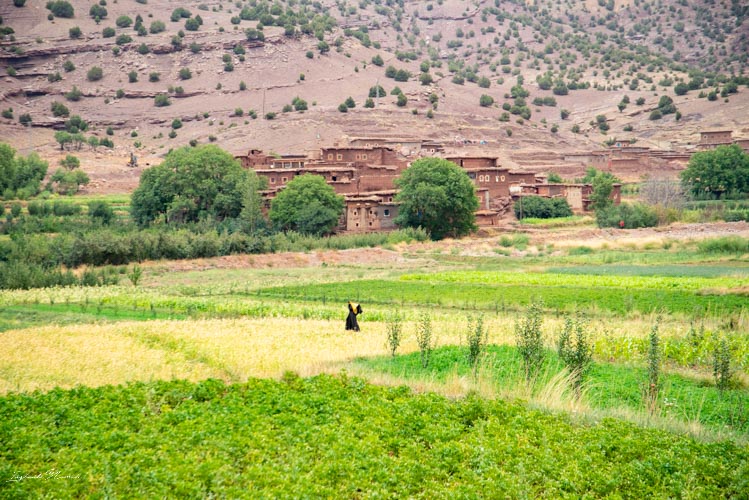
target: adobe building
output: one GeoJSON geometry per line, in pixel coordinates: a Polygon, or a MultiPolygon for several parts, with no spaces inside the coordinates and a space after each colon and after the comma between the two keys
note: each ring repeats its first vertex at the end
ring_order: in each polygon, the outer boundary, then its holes
{"type": "Polygon", "coordinates": [[[496,157],[478,156],[446,156],[445,159],[452,162],[465,169],[471,169],[493,167],[497,167],[498,161],[496,157]]]}
{"type": "Polygon", "coordinates": [[[733,144],[732,134],[732,130],[720,130],[716,131],[702,131],[700,134],[700,141],[697,148],[705,150],[708,149],[713,149],[721,145],[728,145],[733,144]]]}
{"type": "Polygon", "coordinates": [[[406,160],[392,149],[384,147],[374,147],[370,148],[364,147],[331,147],[329,148],[322,148],[322,161],[330,163],[351,163],[377,165],[393,165],[405,168],[407,164],[406,160]]]}
{"type": "Polygon", "coordinates": [[[743,151],[749,153],[749,139],[737,139],[736,141],[735,139],[735,144],[742,148],[743,151]]]}
{"type": "Polygon", "coordinates": [[[394,200],[396,191],[392,190],[364,194],[350,195],[345,198],[346,208],[342,228],[349,232],[360,232],[392,230],[397,228],[394,221],[398,214],[398,205],[394,200]]]}
{"type": "Polygon", "coordinates": [[[308,159],[306,155],[273,155],[267,154],[260,150],[256,149],[250,149],[246,155],[235,155],[234,158],[240,161],[243,168],[251,169],[264,168],[303,168],[308,159]]]}
{"type": "Polygon", "coordinates": [[[248,169],[252,168],[253,169],[266,166],[269,164],[271,156],[266,154],[262,150],[254,149],[250,149],[246,155],[235,155],[234,158],[240,161],[243,168],[248,169]]]}

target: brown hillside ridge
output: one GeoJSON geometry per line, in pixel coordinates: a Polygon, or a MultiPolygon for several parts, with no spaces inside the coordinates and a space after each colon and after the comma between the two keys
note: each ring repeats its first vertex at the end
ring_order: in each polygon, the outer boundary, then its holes
{"type": "Polygon", "coordinates": [[[54,132],[64,128],[65,117],[54,117],[50,105],[59,101],[90,124],[85,134],[112,138],[115,148],[73,151],[93,181],[87,191],[107,193],[132,191],[144,166],[158,163],[171,148],[210,141],[239,156],[252,147],[268,153],[287,152],[303,156],[343,143],[362,148],[374,139],[407,157],[417,153],[495,157],[503,167],[557,173],[568,179],[581,174],[588,164],[608,169],[630,182],[647,175],[675,176],[693,151],[699,149],[702,131],[730,130],[735,142],[749,137],[749,90],[744,79],[732,86],[730,74],[745,75],[749,22],[725,5],[712,5],[712,22],[697,14],[697,6],[677,1],[575,5],[542,0],[536,3],[479,1],[348,3],[280,3],[282,10],[271,9],[272,3],[208,3],[192,0],[106,1],[107,16],[97,21],[89,15],[93,1],[71,0],[74,18],[49,17],[45,2],[29,0],[19,9],[10,1],[0,3],[0,110],[13,110],[0,120],[0,137],[24,154],[35,150],[52,164],[65,154],[54,141],[54,132]],[[678,112],[650,120],[663,95],[672,98],[678,112]],[[191,20],[202,19],[196,30],[189,30],[188,18],[169,20],[177,7],[188,9],[191,20]],[[92,67],[102,68],[103,78],[92,82],[86,77],[92,67]],[[367,102],[371,87],[381,85],[386,94],[367,102]],[[387,67],[402,71],[407,81],[391,79],[387,67]],[[65,98],[75,85],[82,95],[76,102],[65,98]],[[169,106],[156,107],[155,96],[168,95],[169,106]],[[677,96],[676,83],[690,83],[687,93],[677,96]],[[139,159],[137,168],[125,167],[133,152],[139,159]],[[130,17],[130,26],[116,26],[121,15],[130,17]],[[350,95],[356,107],[338,110],[350,95]],[[18,122],[25,113],[33,120],[27,128],[18,122]],[[518,84],[529,95],[516,100],[518,84]],[[407,100],[399,107],[396,86],[407,100]],[[82,36],[71,39],[71,29],[78,27],[82,36]],[[482,94],[491,98],[489,106],[480,105],[482,94]],[[143,20],[140,32],[135,29],[138,16],[143,20]],[[106,27],[114,30],[114,36],[104,37],[106,27]]]}

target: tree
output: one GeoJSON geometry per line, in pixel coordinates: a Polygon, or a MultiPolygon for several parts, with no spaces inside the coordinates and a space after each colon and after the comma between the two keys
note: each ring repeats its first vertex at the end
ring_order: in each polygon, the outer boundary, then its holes
{"type": "Polygon", "coordinates": [[[719,146],[714,150],[695,153],[691,158],[686,168],[681,174],[681,179],[688,191],[697,196],[719,197],[728,194],[742,194],[749,193],[749,154],[745,153],[738,144],[728,146],[719,146]]]}
{"type": "Polygon", "coordinates": [[[680,82],[674,86],[674,91],[676,95],[680,96],[686,94],[689,90],[689,85],[683,82],[680,82]]]}
{"type": "Polygon", "coordinates": [[[494,98],[486,94],[482,94],[480,97],[480,101],[479,102],[481,107],[487,107],[491,106],[494,102],[494,98]]]}
{"type": "Polygon", "coordinates": [[[60,160],[60,165],[68,170],[73,170],[80,167],[80,160],[76,157],[72,155],[68,154],[65,158],[60,160]]]}
{"type": "Polygon", "coordinates": [[[344,206],[344,200],[342,196],[336,194],[333,188],[327,184],[323,177],[311,174],[305,174],[290,181],[283,190],[278,193],[271,203],[270,216],[271,221],[280,229],[298,231],[305,234],[322,235],[330,232],[337,224],[344,206]]]}
{"type": "Polygon", "coordinates": [[[105,7],[98,4],[95,4],[90,7],[89,14],[92,19],[98,19],[100,20],[106,18],[108,14],[107,10],[105,7]]]}
{"type": "Polygon", "coordinates": [[[596,211],[607,208],[613,203],[610,197],[613,190],[613,178],[601,172],[592,179],[592,192],[590,196],[591,204],[591,208],[596,211]]]}
{"type": "Polygon", "coordinates": [[[133,193],[131,199],[131,214],[135,222],[143,227],[162,217],[165,222],[194,222],[206,217],[215,220],[221,220],[238,217],[244,208],[248,189],[257,189],[259,183],[254,172],[243,169],[231,154],[213,145],[202,145],[194,147],[187,146],[170,152],[162,164],[146,169],[142,174],[138,188],[133,193]]]}
{"type": "Polygon", "coordinates": [[[65,131],[57,131],[54,135],[55,140],[60,144],[60,151],[64,150],[66,144],[72,143],[72,136],[69,132],[65,131]]]}
{"type": "Polygon", "coordinates": [[[370,87],[368,95],[368,97],[372,98],[377,97],[384,97],[387,95],[385,89],[381,86],[379,85],[375,85],[377,86],[370,87]]]}
{"type": "Polygon", "coordinates": [[[47,188],[61,194],[70,195],[77,193],[80,189],[81,186],[88,184],[90,180],[87,174],[79,168],[71,170],[66,170],[62,168],[55,171],[50,180],[47,188]]]}
{"type": "Polygon", "coordinates": [[[465,171],[452,162],[437,158],[422,158],[414,162],[395,182],[400,191],[395,199],[400,203],[399,214],[395,221],[399,226],[422,227],[428,231],[433,239],[441,239],[448,236],[457,237],[465,235],[476,229],[474,212],[479,208],[479,202],[472,182],[465,171]]]}
{"type": "Polygon", "coordinates": [[[15,150],[8,144],[0,143],[0,196],[6,199],[25,198],[38,194],[41,187],[41,181],[47,173],[48,164],[40,159],[36,153],[32,153],[27,157],[15,156],[15,150]]]}
{"type": "Polygon", "coordinates": [[[200,23],[197,19],[198,18],[190,18],[186,20],[185,25],[185,29],[189,31],[196,31],[199,29],[200,23]]]}
{"type": "Polygon", "coordinates": [[[46,8],[51,11],[54,16],[62,18],[74,18],[74,8],[68,1],[64,0],[53,0],[55,1],[50,1],[46,4],[46,8]]]}

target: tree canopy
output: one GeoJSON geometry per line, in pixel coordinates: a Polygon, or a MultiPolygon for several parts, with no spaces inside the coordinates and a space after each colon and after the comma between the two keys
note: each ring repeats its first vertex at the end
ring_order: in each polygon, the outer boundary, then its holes
{"type": "Polygon", "coordinates": [[[0,196],[5,199],[18,198],[27,198],[40,192],[41,181],[47,173],[48,167],[47,162],[42,161],[36,153],[31,153],[28,157],[16,156],[16,151],[8,144],[0,143],[0,196]]]}
{"type": "Polygon", "coordinates": [[[298,231],[305,234],[319,235],[329,233],[337,224],[344,206],[344,200],[342,196],[336,194],[333,188],[327,184],[323,177],[311,174],[305,174],[291,180],[282,191],[281,190],[271,202],[270,219],[279,229],[298,231]]]}
{"type": "Polygon", "coordinates": [[[457,237],[465,235],[476,229],[474,212],[478,209],[479,203],[474,186],[467,173],[455,164],[441,158],[422,158],[414,162],[395,182],[400,191],[395,199],[400,203],[399,214],[395,221],[399,226],[421,227],[427,230],[433,239],[441,239],[448,236],[457,237]]]}
{"type": "Polygon", "coordinates": [[[695,153],[691,158],[686,169],[681,174],[681,179],[687,190],[696,196],[718,197],[727,194],[737,194],[749,192],[749,154],[745,153],[737,144],[728,146],[720,146],[713,150],[695,153]]]}
{"type": "Polygon", "coordinates": [[[223,220],[229,218],[238,218],[244,213],[256,213],[260,203],[259,180],[254,172],[243,169],[231,154],[213,145],[204,145],[196,147],[184,147],[170,152],[162,164],[143,170],[138,188],[133,192],[131,203],[131,214],[138,225],[147,225],[162,217],[165,222],[193,222],[203,219],[223,220]]]}

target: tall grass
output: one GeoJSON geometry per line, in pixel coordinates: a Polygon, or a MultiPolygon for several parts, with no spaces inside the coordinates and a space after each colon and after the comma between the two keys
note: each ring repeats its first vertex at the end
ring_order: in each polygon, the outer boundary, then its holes
{"type": "Polygon", "coordinates": [[[742,254],[749,253],[749,238],[744,238],[737,236],[728,236],[726,237],[714,238],[701,241],[697,243],[698,249],[702,252],[713,254],[742,254]]]}

